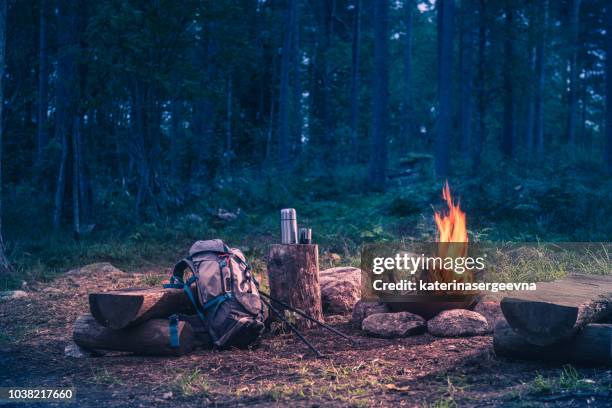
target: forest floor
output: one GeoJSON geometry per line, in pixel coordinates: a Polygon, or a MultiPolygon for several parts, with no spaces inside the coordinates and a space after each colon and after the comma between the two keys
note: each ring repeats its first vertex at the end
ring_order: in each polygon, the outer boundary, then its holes
{"type": "MultiPolygon", "coordinates": [[[[451,339],[436,338],[427,334],[392,340],[369,338],[350,326],[348,316],[329,316],[328,322],[358,339],[360,344],[353,346],[315,328],[304,333],[329,358],[317,359],[291,334],[266,335],[258,349],[217,352],[198,350],[181,358],[146,358],[117,353],[98,357],[76,359],[64,357],[64,348],[70,341],[73,321],[88,310],[87,292],[133,286],[154,286],[160,284],[169,271],[154,270],[143,273],[99,272],[100,267],[70,271],[47,283],[29,285],[27,298],[0,301],[0,387],[75,387],[78,407],[219,406],[416,406],[422,407],[487,406],[555,406],[566,407],[589,406],[610,406],[612,393],[612,370],[549,365],[500,359],[493,354],[491,336],[451,339]]],[[[21,403],[15,406],[24,407],[29,405],[21,403]]]]}

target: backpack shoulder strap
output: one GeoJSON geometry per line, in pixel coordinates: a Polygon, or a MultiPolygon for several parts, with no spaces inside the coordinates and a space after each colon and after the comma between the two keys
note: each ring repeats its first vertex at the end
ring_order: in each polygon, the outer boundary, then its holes
{"type": "Polygon", "coordinates": [[[193,262],[190,258],[184,258],[177,262],[174,267],[170,280],[169,284],[165,284],[163,288],[177,288],[181,289],[186,282],[184,282],[184,272],[187,268],[191,271],[193,276],[190,280],[193,279],[197,276],[197,270],[193,262]]]}
{"type": "Polygon", "coordinates": [[[190,258],[184,258],[178,262],[175,266],[169,283],[162,286],[165,288],[183,289],[193,305],[195,310],[202,321],[204,321],[205,317],[192,292],[191,286],[198,278],[197,270],[193,262],[190,258]],[[192,271],[192,276],[186,281],[184,281],[184,272],[187,267],[192,271]]]}

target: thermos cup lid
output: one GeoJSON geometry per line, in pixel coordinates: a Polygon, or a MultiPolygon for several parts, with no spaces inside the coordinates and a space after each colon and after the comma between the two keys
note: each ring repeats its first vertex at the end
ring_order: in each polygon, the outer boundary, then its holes
{"type": "Polygon", "coordinates": [[[281,209],[281,219],[288,219],[292,220],[296,219],[296,210],[292,208],[284,208],[286,209],[281,209]]]}

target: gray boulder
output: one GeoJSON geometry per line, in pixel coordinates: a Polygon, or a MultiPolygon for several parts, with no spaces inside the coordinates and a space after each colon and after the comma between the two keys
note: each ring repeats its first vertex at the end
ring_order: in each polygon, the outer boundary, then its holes
{"type": "Polygon", "coordinates": [[[385,303],[377,302],[368,302],[363,300],[359,300],[354,306],[353,308],[351,320],[352,325],[357,328],[361,328],[363,320],[367,317],[373,314],[380,313],[389,313],[390,311],[388,307],[385,303]]]}
{"type": "Polygon", "coordinates": [[[65,346],[64,353],[65,357],[69,358],[73,358],[77,359],[93,357],[96,354],[91,351],[85,349],[79,346],[75,342],[71,342],[65,346]]]}
{"type": "Polygon", "coordinates": [[[403,337],[423,333],[426,325],[425,320],[420,316],[407,312],[399,312],[397,313],[379,313],[373,314],[364,319],[362,325],[362,329],[371,336],[387,338],[392,338],[403,337]]]}
{"type": "Polygon", "coordinates": [[[487,319],[482,315],[473,311],[462,309],[445,310],[427,322],[427,329],[432,335],[440,337],[452,337],[475,336],[487,334],[489,329],[487,319]]]}
{"type": "Polygon", "coordinates": [[[499,321],[506,321],[501,310],[500,301],[481,301],[474,307],[474,311],[482,315],[487,319],[488,325],[488,332],[492,333],[494,328],[499,321]]]}
{"type": "Polygon", "coordinates": [[[361,269],[352,267],[336,267],[328,269],[319,272],[319,278],[323,307],[328,313],[347,313],[352,311],[353,307],[361,297],[361,269]]]}
{"type": "Polygon", "coordinates": [[[0,292],[0,299],[5,300],[10,300],[27,298],[28,297],[28,293],[22,290],[16,290],[12,291],[8,291],[0,292]]]}

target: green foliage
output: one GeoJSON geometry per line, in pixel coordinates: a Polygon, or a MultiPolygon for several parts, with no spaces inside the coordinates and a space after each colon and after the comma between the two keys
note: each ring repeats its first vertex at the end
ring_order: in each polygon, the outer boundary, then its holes
{"type": "MultiPolygon", "coordinates": [[[[434,240],[436,236],[433,215],[434,209],[445,209],[441,199],[442,184],[422,175],[401,188],[390,186],[386,193],[364,193],[359,182],[365,167],[353,164],[327,176],[297,172],[281,174],[269,169],[263,172],[248,168],[234,176],[218,176],[210,190],[194,191],[189,199],[168,207],[157,219],[145,222],[135,218],[127,196],[119,191],[100,190],[96,203],[96,227],[92,233],[76,240],[66,230],[49,234],[48,206],[30,200],[32,190],[26,185],[16,187],[5,206],[8,253],[17,273],[0,279],[0,288],[16,288],[25,280],[46,280],[65,270],[91,262],[108,261],[128,270],[145,269],[154,265],[169,266],[182,255],[194,240],[219,237],[236,246],[243,248],[258,272],[263,272],[267,245],[278,241],[278,210],[284,207],[296,207],[300,225],[312,227],[314,240],[320,245],[321,252],[340,254],[342,264],[358,265],[361,246],[367,242],[390,240],[434,240]],[[235,215],[235,219],[219,218],[219,209],[235,215]]],[[[450,181],[453,192],[466,212],[472,240],[489,241],[567,241],[604,240],[612,228],[612,221],[603,215],[612,197],[611,181],[604,178],[592,180],[593,168],[586,163],[576,163],[572,174],[552,177],[553,171],[532,172],[527,179],[522,165],[506,166],[503,170],[504,180],[495,179],[498,172],[493,165],[483,175],[473,176],[468,172],[458,172],[450,181]],[[591,214],[594,219],[584,218],[581,214],[591,214]],[[527,209],[522,206],[526,203],[535,203],[527,209]],[[564,204],[562,208],[554,204],[558,200],[564,204]]],[[[598,250],[585,257],[566,259],[544,256],[536,252],[522,254],[499,264],[506,265],[509,279],[539,278],[550,279],[570,271],[564,265],[580,265],[582,272],[603,273],[610,264],[610,254],[598,250]]]]}

